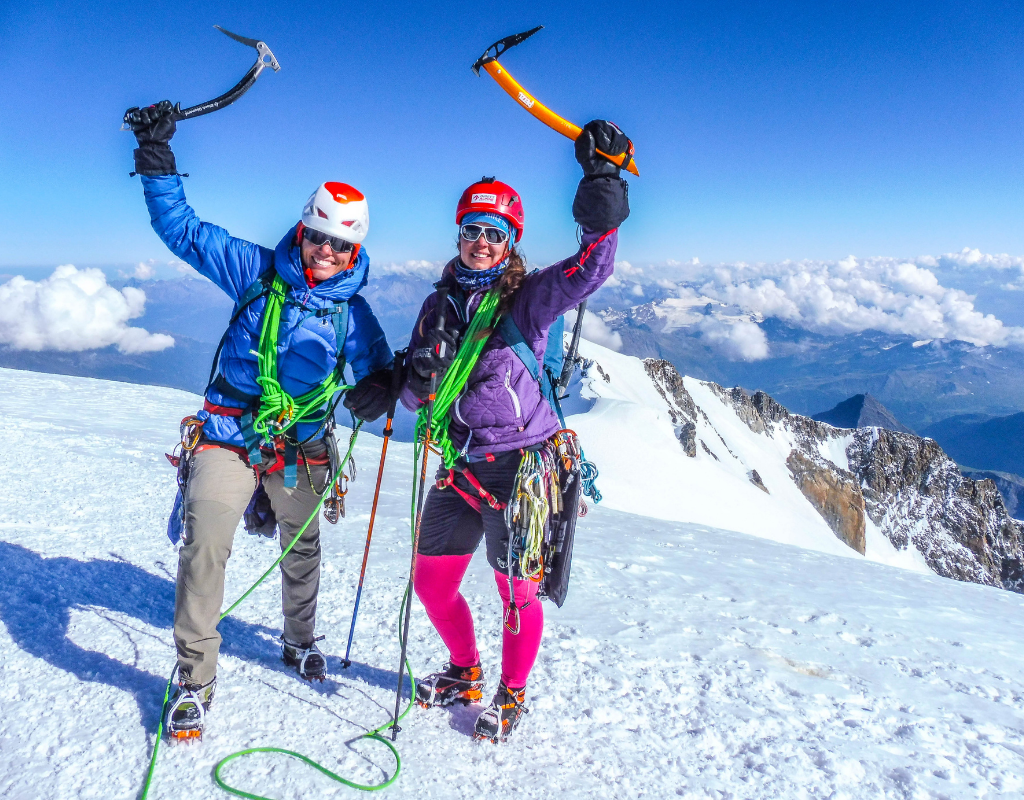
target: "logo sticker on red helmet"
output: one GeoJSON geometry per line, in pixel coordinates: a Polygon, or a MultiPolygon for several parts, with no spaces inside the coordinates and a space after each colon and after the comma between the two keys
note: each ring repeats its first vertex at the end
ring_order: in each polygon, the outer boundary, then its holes
{"type": "Polygon", "coordinates": [[[473,193],[471,200],[472,203],[488,203],[493,204],[497,202],[497,194],[479,193],[473,193]]]}

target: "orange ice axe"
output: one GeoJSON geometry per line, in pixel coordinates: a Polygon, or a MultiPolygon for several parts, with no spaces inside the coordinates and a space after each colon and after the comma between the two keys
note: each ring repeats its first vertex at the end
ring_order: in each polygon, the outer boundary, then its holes
{"type": "MultiPolygon", "coordinates": [[[[497,59],[512,47],[516,46],[543,28],[538,26],[528,31],[506,37],[492,44],[474,64],[472,69],[479,76],[481,67],[517,102],[532,115],[546,125],[574,142],[582,131],[580,127],[558,115],[525,90],[497,59]]],[[[633,159],[633,147],[631,141],[627,153],[612,155],[596,150],[597,154],[622,167],[634,175],[639,177],[639,172],[633,159]]]]}

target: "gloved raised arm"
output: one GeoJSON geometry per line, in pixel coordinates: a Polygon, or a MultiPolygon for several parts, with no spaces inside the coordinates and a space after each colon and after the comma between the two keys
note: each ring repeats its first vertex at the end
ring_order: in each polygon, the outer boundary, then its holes
{"type": "Polygon", "coordinates": [[[620,176],[620,167],[595,152],[599,150],[610,155],[631,154],[633,149],[632,142],[615,124],[604,120],[593,120],[585,125],[575,142],[575,155],[585,174],[578,186],[572,209],[574,219],[586,230],[602,233],[615,229],[629,216],[628,185],[620,176]]]}
{"type": "Polygon", "coordinates": [[[139,146],[134,150],[135,174],[147,176],[174,175],[177,171],[174,155],[168,144],[176,129],[177,108],[165,99],[154,105],[138,110],[139,124],[132,128],[139,146]]]}

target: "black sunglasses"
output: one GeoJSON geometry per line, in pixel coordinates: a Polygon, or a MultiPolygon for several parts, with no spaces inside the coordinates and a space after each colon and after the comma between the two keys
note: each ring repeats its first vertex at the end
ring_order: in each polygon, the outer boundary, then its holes
{"type": "Polygon", "coordinates": [[[345,253],[350,252],[355,248],[353,243],[339,237],[329,235],[318,230],[309,227],[305,227],[303,233],[303,239],[316,247],[320,247],[325,243],[329,244],[332,251],[336,253],[345,253]]]}

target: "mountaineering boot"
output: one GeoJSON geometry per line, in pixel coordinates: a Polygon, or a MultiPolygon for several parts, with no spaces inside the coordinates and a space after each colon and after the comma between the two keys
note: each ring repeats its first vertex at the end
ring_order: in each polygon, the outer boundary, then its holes
{"type": "Polygon", "coordinates": [[[517,689],[509,689],[502,680],[490,706],[482,712],[475,724],[474,739],[479,740],[487,739],[494,743],[506,741],[518,724],[522,714],[529,712],[524,704],[525,698],[525,688],[517,689]]]}
{"type": "Polygon", "coordinates": [[[178,688],[168,704],[165,720],[165,727],[170,741],[187,741],[201,740],[205,722],[206,715],[210,708],[215,690],[216,678],[204,685],[191,683],[183,679],[179,680],[178,688]]]}
{"type": "Polygon", "coordinates": [[[456,701],[467,705],[481,700],[484,677],[480,664],[470,667],[461,667],[448,663],[443,671],[429,675],[416,684],[416,703],[424,708],[450,705],[456,701]]]}
{"type": "Polygon", "coordinates": [[[327,673],[327,666],[325,657],[318,647],[316,643],[326,637],[320,635],[307,645],[299,645],[290,643],[282,637],[283,647],[283,659],[286,664],[296,668],[299,676],[306,680],[311,681],[315,679],[323,682],[327,673]]]}

